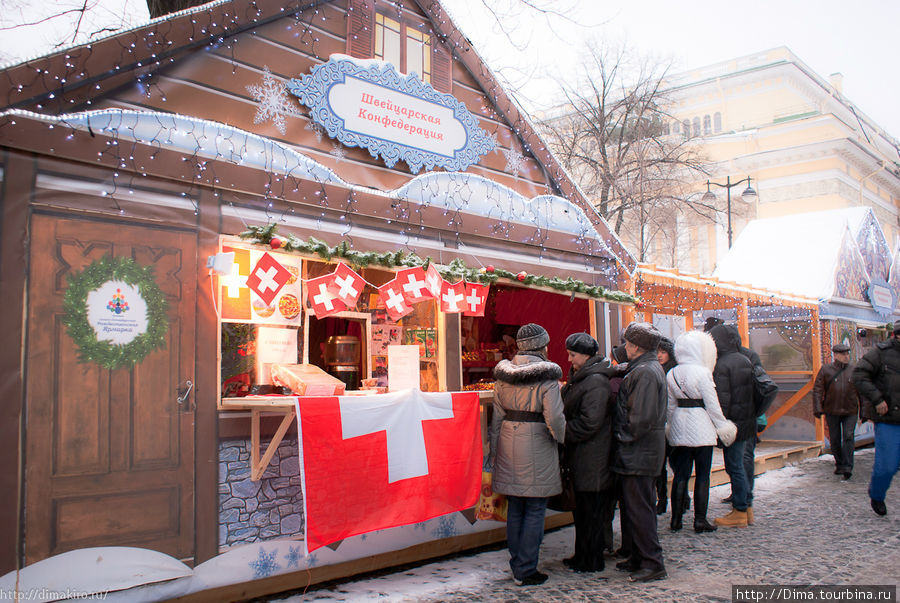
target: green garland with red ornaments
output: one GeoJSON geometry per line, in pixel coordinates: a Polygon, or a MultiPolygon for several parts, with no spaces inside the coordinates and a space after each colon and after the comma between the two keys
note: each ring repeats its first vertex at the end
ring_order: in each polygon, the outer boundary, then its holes
{"type": "MultiPolygon", "coordinates": [[[[427,268],[432,261],[429,257],[422,259],[418,255],[400,250],[393,252],[363,252],[353,249],[345,240],[333,247],[322,241],[312,237],[305,241],[291,234],[281,235],[277,233],[277,224],[272,223],[265,226],[251,226],[238,236],[243,239],[281,251],[314,254],[327,261],[342,259],[359,268],[378,266],[390,268],[403,267],[418,267],[427,268]]],[[[564,279],[520,272],[516,273],[489,265],[477,269],[466,266],[460,259],[454,259],[448,265],[438,269],[441,275],[450,282],[464,281],[487,284],[496,283],[504,279],[526,285],[582,294],[595,298],[618,303],[635,304],[638,308],[644,304],[637,297],[620,291],[609,290],[601,286],[592,286],[571,277],[564,279]]]]}

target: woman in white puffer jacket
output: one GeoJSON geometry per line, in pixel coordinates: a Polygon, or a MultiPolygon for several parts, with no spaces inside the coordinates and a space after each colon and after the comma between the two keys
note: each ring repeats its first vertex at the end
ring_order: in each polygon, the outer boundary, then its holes
{"type": "Polygon", "coordinates": [[[710,474],[713,449],[719,438],[726,445],[732,444],[737,433],[737,427],[723,415],[717,396],[712,375],[717,356],[715,342],[706,332],[688,331],[675,340],[675,355],[680,363],[667,374],[668,398],[666,436],[672,448],[669,460],[674,474],[671,496],[672,506],[671,529],[676,532],[682,528],[682,520],[684,495],[693,467],[695,471],[694,500],[694,528],[697,533],[715,531],[716,527],[708,522],[706,515],[708,507],[710,474]]]}

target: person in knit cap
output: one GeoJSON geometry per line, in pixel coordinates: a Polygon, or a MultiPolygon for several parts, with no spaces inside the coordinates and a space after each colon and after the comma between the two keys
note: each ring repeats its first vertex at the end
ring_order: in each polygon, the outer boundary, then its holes
{"type": "MultiPolygon", "coordinates": [[[[668,485],[667,464],[671,450],[667,441],[666,448],[666,452],[661,472],[656,481],[657,501],[656,509],[657,515],[661,515],[666,512],[667,504],[667,491],[668,485]]],[[[657,357],[665,372],[667,373],[677,365],[676,355],[674,349],[674,342],[670,339],[666,337],[661,337],[657,353],[657,357]]],[[[686,491],[684,496],[688,497],[686,491]]]]}
{"type": "Polygon", "coordinates": [[[883,517],[887,512],[885,498],[892,479],[900,467],[900,320],[894,322],[892,336],[868,351],[858,362],[852,374],[852,380],[861,399],[861,419],[873,421],[875,425],[875,458],[868,491],[872,510],[883,517]]]}
{"type": "Polygon", "coordinates": [[[630,558],[617,564],[617,569],[631,572],[629,579],[638,583],[666,578],[667,574],[657,532],[655,479],[659,475],[665,452],[665,428],[667,397],[665,374],[656,356],[661,334],[653,325],[645,322],[632,322],[625,330],[625,346],[628,359],[627,372],[620,386],[615,407],[613,423],[615,450],[612,470],[620,476],[623,501],[623,548],[632,552],[630,558]]]}
{"type": "Polygon", "coordinates": [[[597,341],[586,333],[574,333],[567,338],[565,344],[571,366],[567,383],[562,390],[566,427],[564,461],[571,473],[575,492],[574,522],[575,526],[575,554],[563,560],[564,564],[578,572],[598,572],[605,569],[604,556],[607,529],[611,530],[615,501],[612,476],[609,468],[612,445],[610,394],[610,375],[616,373],[609,361],[600,353],[597,341]]]}
{"type": "Polygon", "coordinates": [[[514,578],[522,585],[541,584],[547,580],[547,574],[538,571],[539,551],[544,532],[544,517],[549,497],[561,492],[558,445],[564,442],[566,426],[559,384],[562,373],[560,366],[547,360],[547,347],[550,340],[547,331],[537,324],[529,323],[519,329],[516,336],[517,354],[510,360],[504,359],[494,368],[494,388],[493,415],[490,432],[490,463],[493,468],[493,490],[507,496],[507,542],[511,557],[509,562],[514,578]]]}

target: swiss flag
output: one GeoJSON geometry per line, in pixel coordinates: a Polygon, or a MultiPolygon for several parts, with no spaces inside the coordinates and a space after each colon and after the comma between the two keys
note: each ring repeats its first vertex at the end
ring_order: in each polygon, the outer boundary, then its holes
{"type": "Polygon", "coordinates": [[[314,312],[315,316],[320,319],[332,314],[346,310],[346,305],[331,292],[333,274],[323,276],[312,279],[306,282],[307,299],[314,312]]]}
{"type": "Polygon", "coordinates": [[[465,289],[464,310],[463,314],[466,316],[483,317],[485,310],[485,305],[489,290],[489,285],[485,284],[471,283],[466,283],[465,289]]]}
{"type": "Polygon", "coordinates": [[[438,271],[433,263],[430,263],[426,272],[426,284],[433,298],[439,299],[444,282],[443,278],[438,271]]]}
{"type": "Polygon", "coordinates": [[[433,297],[427,284],[425,271],[420,267],[401,269],[397,272],[395,280],[401,285],[404,298],[410,303],[416,303],[424,301],[433,297]]]}
{"type": "Polygon", "coordinates": [[[220,277],[219,281],[222,291],[222,308],[221,312],[223,320],[240,320],[249,322],[251,318],[251,308],[250,291],[247,287],[247,278],[250,273],[250,254],[249,250],[223,246],[223,252],[234,251],[235,257],[230,274],[220,277]]]}
{"type": "Polygon", "coordinates": [[[391,320],[396,321],[412,312],[413,308],[404,297],[402,286],[397,278],[378,288],[379,294],[387,312],[391,320]]]}
{"type": "Polygon", "coordinates": [[[361,295],[365,286],[365,280],[347,265],[341,262],[333,274],[333,278],[330,289],[333,294],[349,308],[355,307],[359,298],[361,295]]]}
{"type": "Polygon", "coordinates": [[[266,305],[270,305],[287,281],[292,277],[291,273],[268,253],[264,253],[263,255],[252,269],[247,281],[247,285],[266,305]]]}
{"type": "Polygon", "coordinates": [[[440,310],[446,313],[458,313],[464,310],[463,306],[466,293],[466,284],[463,280],[451,285],[444,280],[440,297],[440,310]]]}
{"type": "Polygon", "coordinates": [[[377,530],[415,523],[471,507],[477,502],[481,483],[482,449],[478,392],[450,393],[425,393],[412,389],[380,395],[337,397],[297,397],[297,413],[302,447],[301,456],[306,528],[305,543],[309,552],[344,538],[377,530]]]}

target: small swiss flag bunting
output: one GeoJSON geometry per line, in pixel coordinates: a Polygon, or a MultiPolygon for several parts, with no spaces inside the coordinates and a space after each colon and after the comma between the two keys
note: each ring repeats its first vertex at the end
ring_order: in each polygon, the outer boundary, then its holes
{"type": "Polygon", "coordinates": [[[466,316],[480,317],[484,316],[486,300],[489,292],[489,285],[474,283],[466,283],[465,288],[464,310],[463,314],[466,316]]]}
{"type": "Polygon", "coordinates": [[[397,278],[378,288],[379,294],[390,319],[396,321],[405,316],[413,311],[412,307],[403,296],[403,291],[401,283],[397,278]]]}
{"type": "Polygon", "coordinates": [[[458,313],[464,310],[463,304],[466,293],[466,284],[463,280],[453,284],[444,281],[440,298],[440,310],[446,313],[458,313]]]}
{"type": "Polygon", "coordinates": [[[418,303],[434,297],[427,285],[425,271],[420,267],[401,269],[396,274],[395,280],[399,283],[402,288],[403,295],[408,303],[418,303]]]}
{"type": "Polygon", "coordinates": [[[257,263],[251,270],[247,280],[247,285],[266,305],[270,305],[282,288],[293,275],[268,253],[264,253],[257,263]]]}
{"type": "Polygon", "coordinates": [[[311,279],[306,283],[307,299],[315,314],[316,318],[320,319],[326,316],[345,310],[347,306],[332,292],[334,273],[317,278],[311,279]]]}
{"type": "Polygon", "coordinates": [[[426,272],[426,284],[432,296],[437,299],[440,299],[441,292],[445,281],[436,268],[434,264],[430,263],[426,272]]]}
{"type": "Polygon", "coordinates": [[[329,289],[335,296],[349,308],[355,307],[359,298],[361,295],[365,286],[365,280],[347,265],[341,262],[335,271],[332,275],[332,280],[329,289]]]}

